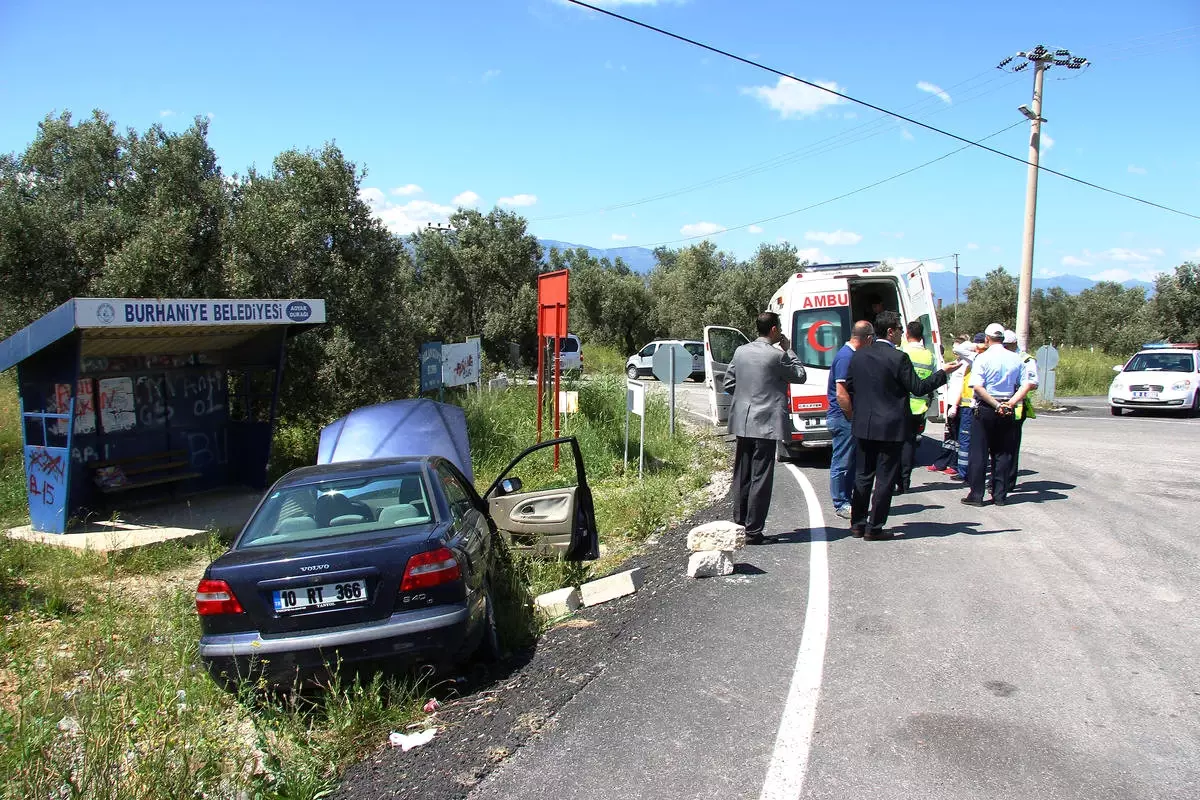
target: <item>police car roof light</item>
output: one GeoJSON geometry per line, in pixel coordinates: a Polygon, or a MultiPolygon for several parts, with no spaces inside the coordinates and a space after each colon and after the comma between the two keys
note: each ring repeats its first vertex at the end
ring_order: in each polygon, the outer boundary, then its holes
{"type": "Polygon", "coordinates": [[[1158,342],[1154,343],[1145,343],[1142,350],[1165,349],[1200,349],[1200,343],[1179,343],[1158,342]]]}

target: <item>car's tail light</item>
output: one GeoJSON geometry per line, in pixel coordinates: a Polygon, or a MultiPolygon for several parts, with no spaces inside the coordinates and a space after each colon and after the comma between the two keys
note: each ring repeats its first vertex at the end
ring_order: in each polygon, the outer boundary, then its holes
{"type": "Polygon", "coordinates": [[[448,548],[442,547],[435,550],[414,555],[408,561],[400,587],[400,592],[409,592],[429,588],[461,579],[461,569],[453,553],[448,548]]]}
{"type": "Polygon", "coordinates": [[[245,612],[229,585],[223,580],[202,579],[199,583],[196,592],[196,606],[198,615],[238,614],[245,612]]]}

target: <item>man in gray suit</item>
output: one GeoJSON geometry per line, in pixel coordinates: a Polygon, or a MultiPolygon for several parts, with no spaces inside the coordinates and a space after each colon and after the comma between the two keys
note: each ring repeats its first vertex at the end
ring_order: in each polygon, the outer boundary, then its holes
{"type": "Polygon", "coordinates": [[[734,522],[745,526],[748,545],[766,542],[763,531],[771,500],[777,443],[788,435],[787,389],[789,384],[806,382],[805,370],[780,328],[779,314],[764,311],[756,320],[758,339],[738,347],[725,374],[724,391],[734,396],[729,417],[729,432],[737,437],[733,475],[734,522]]]}

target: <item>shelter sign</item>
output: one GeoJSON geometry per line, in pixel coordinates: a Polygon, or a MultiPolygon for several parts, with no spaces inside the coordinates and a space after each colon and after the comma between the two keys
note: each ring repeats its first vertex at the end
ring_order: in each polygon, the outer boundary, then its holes
{"type": "Polygon", "coordinates": [[[75,325],[79,328],[160,327],[211,325],[317,324],[325,322],[325,301],[321,299],[155,299],[79,298],[75,301],[75,325]]]}

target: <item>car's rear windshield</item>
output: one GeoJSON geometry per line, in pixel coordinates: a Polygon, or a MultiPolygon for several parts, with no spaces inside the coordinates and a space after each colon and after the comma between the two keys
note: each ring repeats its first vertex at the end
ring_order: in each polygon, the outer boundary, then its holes
{"type": "Polygon", "coordinates": [[[1126,372],[1152,371],[1175,372],[1185,372],[1189,373],[1194,371],[1192,353],[1142,353],[1134,356],[1125,368],[1126,372]]]}
{"type": "Polygon", "coordinates": [[[569,353],[578,351],[579,347],[579,343],[576,339],[566,338],[560,338],[559,343],[559,349],[560,353],[569,353]]]}
{"type": "Polygon", "coordinates": [[[430,496],[421,472],[406,472],[378,476],[347,478],[331,478],[325,481],[283,488],[272,492],[248,525],[236,549],[277,545],[299,541],[426,524],[432,521],[430,496]]]}
{"type": "Polygon", "coordinates": [[[693,356],[703,356],[703,344],[698,342],[693,343],[686,343],[682,346],[693,356]]]}

